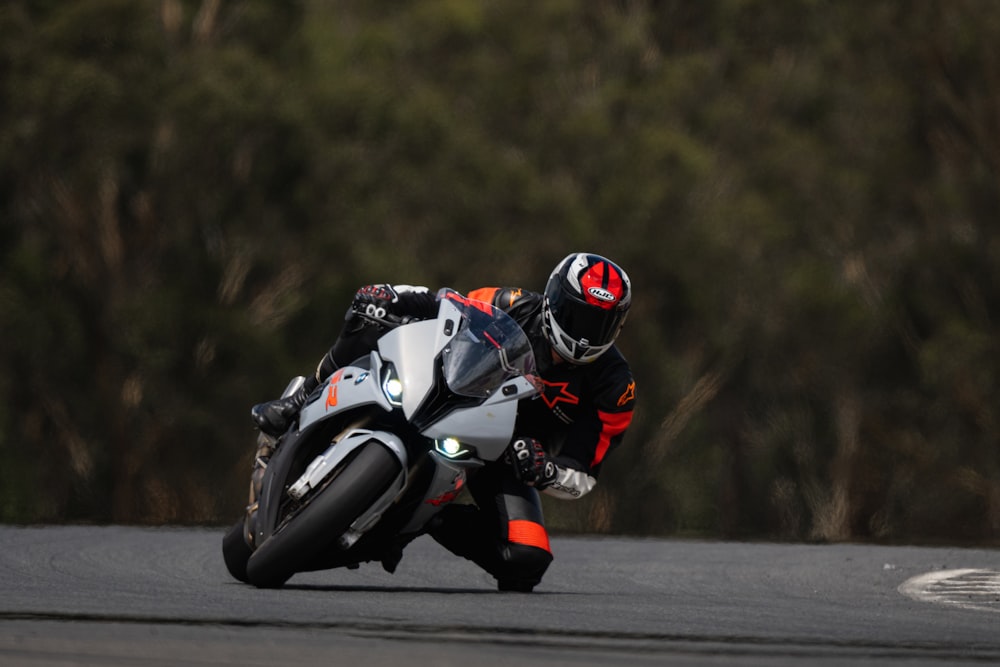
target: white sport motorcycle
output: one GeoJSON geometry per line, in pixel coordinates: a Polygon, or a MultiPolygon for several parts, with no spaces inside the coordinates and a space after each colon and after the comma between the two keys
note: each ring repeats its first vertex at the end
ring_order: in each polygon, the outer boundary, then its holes
{"type": "MultiPolygon", "coordinates": [[[[384,334],[370,355],[336,371],[309,396],[292,427],[279,438],[253,491],[246,516],[230,529],[222,543],[227,568],[236,579],[261,587],[280,587],[296,572],[355,566],[362,562],[380,561],[392,572],[406,542],[423,532],[436,513],[459,495],[469,475],[487,462],[499,459],[512,439],[518,402],[536,393],[534,356],[526,334],[510,316],[494,307],[446,289],[440,292],[437,318],[400,325],[384,334]]],[[[282,395],[292,395],[304,379],[295,378],[282,395]]]]}

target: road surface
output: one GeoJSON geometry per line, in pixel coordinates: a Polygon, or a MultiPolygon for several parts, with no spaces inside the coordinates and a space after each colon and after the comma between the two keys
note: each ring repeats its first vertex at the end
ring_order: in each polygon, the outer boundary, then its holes
{"type": "Polygon", "coordinates": [[[230,579],[220,557],[222,529],[112,527],[0,527],[0,665],[343,665],[675,665],[879,665],[1000,664],[1000,550],[976,549],[746,543],[557,536],[551,541],[556,558],[543,583],[532,594],[498,593],[487,575],[423,537],[411,544],[394,576],[375,565],[295,576],[283,590],[259,590],[230,579]]]}

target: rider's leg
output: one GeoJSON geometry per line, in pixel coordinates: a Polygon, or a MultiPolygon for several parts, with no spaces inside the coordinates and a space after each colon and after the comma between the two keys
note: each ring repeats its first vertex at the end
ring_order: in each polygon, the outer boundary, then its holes
{"type": "Polygon", "coordinates": [[[499,590],[529,592],[538,584],[553,558],[543,520],[541,506],[537,491],[518,482],[505,465],[492,465],[481,470],[470,482],[469,486],[477,505],[452,505],[444,508],[432,524],[430,532],[433,538],[453,553],[473,561],[496,578],[499,590]]]}

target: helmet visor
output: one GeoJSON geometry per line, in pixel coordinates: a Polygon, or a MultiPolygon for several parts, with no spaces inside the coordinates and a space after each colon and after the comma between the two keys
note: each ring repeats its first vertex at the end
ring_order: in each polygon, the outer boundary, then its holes
{"type": "Polygon", "coordinates": [[[614,308],[607,309],[582,302],[574,296],[567,294],[565,290],[559,289],[549,297],[549,308],[554,319],[565,334],[571,337],[579,344],[590,347],[603,346],[613,342],[625,318],[627,311],[614,308]]]}

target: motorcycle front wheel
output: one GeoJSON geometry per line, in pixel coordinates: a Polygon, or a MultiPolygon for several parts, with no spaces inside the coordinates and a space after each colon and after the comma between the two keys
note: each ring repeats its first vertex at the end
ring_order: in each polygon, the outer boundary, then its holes
{"type": "Polygon", "coordinates": [[[273,534],[251,554],[246,566],[247,581],[260,588],[276,588],[281,586],[316,554],[323,550],[347,530],[354,521],[379,498],[401,471],[399,459],[383,445],[373,440],[361,446],[357,454],[344,464],[330,483],[316,495],[289,521],[279,530],[273,534]]]}
{"type": "Polygon", "coordinates": [[[244,523],[242,518],[228,530],[223,539],[223,554],[225,563],[230,574],[236,579],[245,583],[249,583],[247,576],[247,564],[252,551],[244,536],[245,529],[244,523]]]}

